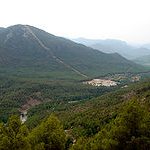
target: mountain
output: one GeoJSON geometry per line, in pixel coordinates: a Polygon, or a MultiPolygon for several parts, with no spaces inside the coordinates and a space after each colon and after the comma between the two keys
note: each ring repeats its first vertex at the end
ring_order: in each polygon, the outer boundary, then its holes
{"type": "Polygon", "coordinates": [[[136,59],[133,61],[135,62],[142,65],[146,66],[150,66],[150,55],[145,55],[147,56],[143,56],[136,59]]]}
{"type": "MultiPolygon", "coordinates": [[[[140,66],[124,58],[117,53],[109,54],[104,53],[60,37],[55,36],[37,28],[26,25],[15,25],[2,30],[0,33],[0,87],[0,149],[38,149],[64,149],[111,149],[137,149],[149,149],[150,145],[150,117],[149,107],[150,105],[150,83],[148,79],[144,82],[135,83],[128,85],[123,81],[126,76],[119,75],[114,75],[115,80],[122,81],[115,87],[96,87],[84,84],[81,82],[67,80],[51,80],[52,77],[59,78],[67,77],[73,78],[74,76],[82,78],[93,77],[110,73],[127,72],[131,71],[133,72],[142,70],[140,66]],[[35,74],[30,79],[26,77],[35,74]],[[19,74],[24,74],[22,79],[19,74]],[[14,72],[16,76],[11,76],[14,72]],[[60,122],[56,117],[60,118],[60,122]]],[[[135,78],[139,78],[136,74],[135,78]]],[[[129,73],[129,78],[132,78],[129,73]]]]}
{"type": "Polygon", "coordinates": [[[128,59],[132,59],[130,60],[146,55],[150,55],[150,50],[148,46],[144,46],[137,48],[138,47],[134,47],[128,44],[124,41],[112,39],[100,40],[95,40],[89,39],[79,38],[74,40],[72,40],[78,43],[81,43],[86,45],[95,49],[97,49],[103,52],[108,53],[116,53],[114,52],[118,53],[124,57],[128,59]]]}
{"type": "Polygon", "coordinates": [[[1,68],[11,68],[11,71],[17,70],[19,67],[19,72],[25,72],[26,74],[32,70],[41,72],[48,72],[53,75],[61,77],[65,75],[76,76],[84,78],[93,77],[110,73],[126,72],[130,72],[139,71],[141,67],[126,59],[116,53],[112,54],[107,54],[93,49],[64,38],[55,36],[37,28],[27,25],[16,25],[3,29],[0,33],[0,64],[1,68]],[[31,69],[30,71],[26,69],[31,69]]]}

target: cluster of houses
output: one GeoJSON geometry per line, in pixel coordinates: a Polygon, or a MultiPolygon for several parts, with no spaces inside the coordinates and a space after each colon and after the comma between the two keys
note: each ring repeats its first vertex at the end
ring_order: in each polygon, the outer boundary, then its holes
{"type": "Polygon", "coordinates": [[[84,83],[89,84],[95,86],[107,86],[105,87],[116,86],[117,84],[117,82],[111,80],[103,79],[94,79],[90,81],[87,81],[84,83]]]}

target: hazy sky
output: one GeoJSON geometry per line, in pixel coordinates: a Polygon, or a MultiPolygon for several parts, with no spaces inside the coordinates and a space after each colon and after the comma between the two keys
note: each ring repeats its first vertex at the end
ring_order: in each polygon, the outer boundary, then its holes
{"type": "Polygon", "coordinates": [[[27,24],[35,26],[43,29],[53,34],[66,37],[74,38],[78,37],[95,38],[101,39],[110,38],[120,39],[135,43],[143,43],[150,42],[150,0],[0,0],[0,26],[5,27],[16,24],[27,24]]]}

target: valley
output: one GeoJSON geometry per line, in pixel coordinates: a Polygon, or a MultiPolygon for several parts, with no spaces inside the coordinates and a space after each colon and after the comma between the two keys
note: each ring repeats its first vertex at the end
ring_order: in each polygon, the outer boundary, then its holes
{"type": "MultiPolygon", "coordinates": [[[[79,150],[88,147],[105,150],[98,145],[98,142],[102,142],[104,146],[108,145],[102,141],[106,138],[107,142],[111,144],[109,140],[113,138],[114,134],[108,132],[113,132],[115,125],[114,121],[118,123],[122,128],[122,124],[116,120],[124,118],[123,113],[127,115],[126,110],[134,111],[134,103],[135,105],[135,114],[142,110],[141,105],[147,110],[149,107],[149,95],[150,89],[149,80],[150,74],[149,69],[142,66],[123,57],[117,53],[108,54],[74,42],[70,40],[47,33],[47,32],[29,25],[16,25],[6,28],[2,28],[0,34],[0,123],[0,134],[3,136],[0,136],[0,147],[5,146],[5,138],[13,141],[17,137],[21,138],[18,142],[22,140],[27,143],[24,147],[29,146],[27,149],[35,149],[41,143],[40,147],[48,140],[45,136],[49,130],[54,134],[54,137],[49,137],[56,141],[56,147],[60,144],[63,149],[79,150]],[[3,132],[6,130],[11,130],[14,134],[13,139],[9,138],[9,132],[3,132]],[[14,123],[17,124],[17,131],[12,127],[14,123]],[[103,136],[103,129],[105,130],[107,135],[103,136]],[[101,140],[96,141],[99,136],[102,136],[101,140]],[[129,105],[132,108],[125,108],[129,105]],[[113,137],[108,137],[109,133],[113,137]],[[59,135],[55,139],[55,135],[59,135]]],[[[147,129],[140,129],[140,134],[144,135],[142,131],[148,130],[148,122],[145,123],[141,118],[143,126],[147,129]]],[[[148,134],[145,138],[149,138],[148,134]]],[[[121,132],[117,130],[116,132],[121,132]]]]}
{"type": "MultiPolygon", "coordinates": [[[[2,28],[0,35],[0,75],[1,79],[0,98],[0,105],[1,111],[0,120],[6,122],[10,114],[17,114],[23,111],[27,111],[33,107],[42,107],[48,104],[52,105],[59,101],[67,103],[70,101],[82,101],[90,99],[101,95],[107,92],[118,89],[123,84],[113,87],[106,87],[108,86],[100,87],[94,87],[91,85],[87,85],[83,84],[83,82],[99,77],[106,77],[107,79],[108,74],[118,76],[114,74],[124,73],[122,75],[130,73],[136,74],[139,72],[144,70],[141,66],[134,63],[128,60],[117,54],[107,54],[93,49],[80,44],[75,43],[67,39],[60,37],[55,36],[46,32],[42,30],[31,26],[25,25],[15,25],[7,28],[2,28]],[[29,100],[37,100],[35,103],[31,104],[29,100]]],[[[128,82],[128,74],[126,78],[121,81],[123,82],[128,82]]],[[[119,81],[114,80],[115,83],[119,81]]]]}
{"type": "Polygon", "coordinates": [[[0,150],[150,150],[150,32],[149,28],[150,22],[150,0],[48,0],[15,0],[11,1],[7,0],[2,0],[0,11],[0,150]]]}

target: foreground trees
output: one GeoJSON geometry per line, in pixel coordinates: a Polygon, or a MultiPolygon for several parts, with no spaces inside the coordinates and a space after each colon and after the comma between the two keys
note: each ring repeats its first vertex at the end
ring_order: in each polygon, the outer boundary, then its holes
{"type": "Polygon", "coordinates": [[[57,118],[53,116],[50,116],[46,121],[41,123],[41,125],[40,125],[34,129],[28,137],[29,141],[31,141],[30,144],[31,142],[32,149],[38,149],[55,150],[61,150],[65,149],[65,145],[66,139],[64,131],[62,126],[57,118]]]}
{"type": "Polygon", "coordinates": [[[30,149],[30,144],[29,144],[27,139],[28,131],[28,130],[25,125],[21,125],[20,119],[16,116],[12,116],[11,118],[10,116],[8,123],[6,125],[2,124],[0,126],[0,149],[3,150],[8,150],[6,149],[11,150],[11,149],[14,150],[23,150],[30,149]]]}
{"type": "Polygon", "coordinates": [[[28,150],[32,149],[37,150],[63,150],[65,147],[65,143],[66,139],[64,131],[59,121],[55,116],[51,116],[44,122],[43,122],[29,133],[29,132],[26,126],[25,125],[21,125],[20,119],[16,116],[12,116],[6,125],[2,124],[0,124],[0,150],[28,150]]]}
{"type": "Polygon", "coordinates": [[[66,135],[62,126],[60,122],[56,117],[52,115],[36,127],[30,131],[28,129],[24,124],[21,124],[20,119],[16,116],[11,116],[7,124],[0,124],[0,150],[62,150],[66,149],[77,150],[121,150],[119,149],[126,150],[146,150],[150,149],[150,113],[136,101],[132,100],[121,110],[120,114],[118,114],[116,118],[112,119],[110,123],[106,124],[97,134],[92,137],[82,137],[75,142],[72,146],[68,144],[73,142],[69,142],[66,138],[66,135]]]}
{"type": "Polygon", "coordinates": [[[149,112],[144,110],[136,101],[133,101],[128,104],[120,114],[112,122],[107,125],[96,135],[91,139],[87,141],[83,138],[78,141],[72,148],[74,150],[80,149],[91,150],[121,150],[119,149],[126,150],[145,150],[150,149],[150,114],[149,112]]]}

